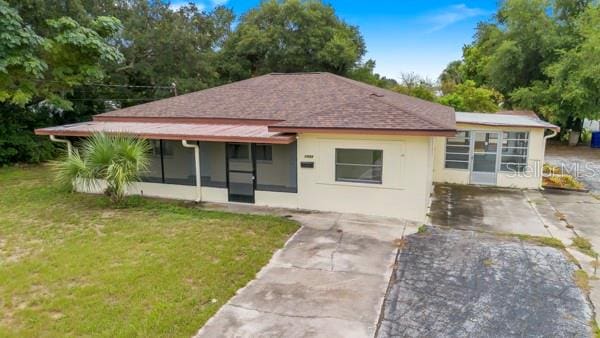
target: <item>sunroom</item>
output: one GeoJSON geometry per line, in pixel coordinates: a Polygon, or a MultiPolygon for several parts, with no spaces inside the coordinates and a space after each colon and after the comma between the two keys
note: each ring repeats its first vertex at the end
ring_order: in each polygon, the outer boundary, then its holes
{"type": "Polygon", "coordinates": [[[541,186],[542,175],[546,138],[556,135],[560,128],[532,116],[500,114],[468,113],[456,112],[457,132],[455,136],[439,139],[435,144],[435,152],[434,181],[438,182],[536,189],[541,186]],[[552,131],[549,135],[544,134],[546,130],[552,131]]]}

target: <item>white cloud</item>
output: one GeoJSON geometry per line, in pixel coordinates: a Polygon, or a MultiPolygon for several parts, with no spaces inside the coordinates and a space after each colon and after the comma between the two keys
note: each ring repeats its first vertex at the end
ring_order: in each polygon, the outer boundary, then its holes
{"type": "Polygon", "coordinates": [[[423,18],[423,22],[431,26],[428,32],[432,32],[440,30],[458,22],[471,18],[489,14],[489,11],[479,8],[473,8],[469,7],[465,4],[456,4],[458,5],[453,5],[441,11],[428,15],[423,18]]]}
{"type": "Polygon", "coordinates": [[[213,6],[217,6],[226,4],[229,1],[227,0],[213,0],[211,1],[213,5],[213,6]]]}

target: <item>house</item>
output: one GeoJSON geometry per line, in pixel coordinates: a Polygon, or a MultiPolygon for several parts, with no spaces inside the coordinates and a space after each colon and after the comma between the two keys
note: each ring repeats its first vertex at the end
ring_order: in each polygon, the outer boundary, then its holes
{"type": "Polygon", "coordinates": [[[433,182],[448,182],[536,188],[540,186],[544,149],[544,130],[557,128],[534,117],[491,114],[456,113],[452,108],[379,88],[328,73],[305,73],[283,74],[274,73],[196,92],[95,115],[92,121],[35,130],[38,135],[51,135],[53,140],[66,142],[98,132],[118,132],[149,138],[153,146],[151,167],[141,182],[131,187],[129,193],[198,201],[250,203],[267,206],[347,212],[397,217],[420,221],[425,219],[433,182]]]}

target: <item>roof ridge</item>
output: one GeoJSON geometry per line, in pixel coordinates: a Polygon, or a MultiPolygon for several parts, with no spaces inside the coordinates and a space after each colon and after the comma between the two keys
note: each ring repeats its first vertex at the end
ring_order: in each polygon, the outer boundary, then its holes
{"type": "MultiPolygon", "coordinates": [[[[452,107],[447,106],[434,102],[424,100],[417,97],[412,96],[395,92],[391,90],[378,87],[358,81],[335,74],[327,72],[324,72],[324,74],[331,76],[337,79],[342,80],[351,85],[363,89],[368,89],[372,88],[380,91],[389,92],[392,94],[398,95],[425,102],[445,107],[454,110],[452,107]]],[[[409,111],[391,102],[381,99],[386,96],[372,95],[377,93],[373,93],[369,96],[388,105],[398,109],[403,112],[435,125],[439,127],[449,127],[444,124],[426,117],[409,111]]]]}

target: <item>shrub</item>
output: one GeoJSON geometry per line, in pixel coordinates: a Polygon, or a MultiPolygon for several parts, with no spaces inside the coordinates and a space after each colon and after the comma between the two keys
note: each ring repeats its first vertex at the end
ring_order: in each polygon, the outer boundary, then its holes
{"type": "Polygon", "coordinates": [[[87,189],[98,187],[99,179],[106,182],[105,194],[115,203],[121,203],[124,198],[127,186],[134,182],[139,181],[140,174],[147,170],[149,163],[150,144],[147,140],[120,135],[107,135],[100,132],[83,141],[81,148],[81,154],[75,152],[63,160],[55,163],[56,177],[58,182],[72,190],[79,184],[87,189]]]}

